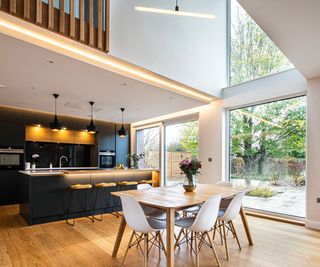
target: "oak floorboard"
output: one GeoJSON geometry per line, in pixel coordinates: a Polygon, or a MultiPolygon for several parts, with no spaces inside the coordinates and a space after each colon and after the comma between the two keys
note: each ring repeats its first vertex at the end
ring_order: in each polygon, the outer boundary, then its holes
{"type": "MultiPolygon", "coordinates": [[[[20,216],[17,205],[0,206],[0,267],[5,266],[23,267],[36,266],[59,266],[64,267],[101,266],[111,267],[120,266],[131,231],[126,228],[117,258],[111,258],[114,243],[117,235],[120,219],[110,215],[104,215],[103,221],[92,222],[86,218],[77,219],[74,227],[69,226],[63,221],[32,226],[28,226],[20,216]]],[[[229,267],[320,267],[320,232],[311,230],[304,227],[277,222],[254,217],[248,217],[249,224],[254,238],[254,246],[249,246],[240,218],[235,223],[243,251],[239,251],[236,241],[229,237],[228,241],[230,256],[230,261],[226,260],[224,248],[220,243],[218,235],[215,241],[215,246],[222,266],[229,267]]],[[[175,251],[175,266],[195,266],[195,255],[190,253],[190,248],[185,245],[175,251]]],[[[143,257],[139,249],[135,247],[130,249],[124,266],[139,267],[143,265],[143,257]]],[[[163,252],[159,260],[158,249],[151,249],[148,261],[150,267],[166,267],[166,259],[163,252]]],[[[206,247],[202,247],[199,255],[200,259],[200,266],[216,266],[212,251],[206,247]]]]}

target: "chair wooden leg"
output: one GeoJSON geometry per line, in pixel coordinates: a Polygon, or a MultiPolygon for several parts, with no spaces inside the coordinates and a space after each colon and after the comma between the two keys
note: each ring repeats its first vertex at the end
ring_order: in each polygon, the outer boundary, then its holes
{"type": "Polygon", "coordinates": [[[199,254],[198,239],[198,233],[194,232],[192,232],[194,236],[195,245],[196,261],[196,267],[199,267],[199,254]]]}
{"type": "Polygon", "coordinates": [[[147,256],[148,252],[148,235],[146,234],[144,234],[144,267],[147,267],[147,262],[148,254],[147,256]]]}
{"type": "Polygon", "coordinates": [[[183,228],[182,227],[176,240],[176,241],[174,249],[176,249],[177,246],[179,246],[180,239],[183,232],[183,228]]]}
{"type": "Polygon", "coordinates": [[[239,239],[237,234],[236,229],[232,221],[230,221],[230,224],[235,236],[236,240],[238,244],[239,250],[241,250],[242,249],[240,244],[239,239]]]}
{"type": "Polygon", "coordinates": [[[161,248],[160,235],[161,235],[159,230],[156,234],[156,242],[158,242],[158,249],[159,255],[159,259],[161,259],[161,248]]]}
{"type": "Polygon", "coordinates": [[[222,222],[223,234],[224,239],[225,247],[226,252],[227,260],[229,260],[229,254],[227,242],[226,229],[225,230],[226,226],[225,228],[225,222],[222,222]]]}
{"type": "Polygon", "coordinates": [[[120,266],[123,266],[125,260],[128,252],[130,248],[133,238],[135,234],[135,231],[133,231],[128,244],[124,257],[120,266]]]}
{"type": "Polygon", "coordinates": [[[206,233],[207,237],[208,237],[209,243],[211,247],[216,260],[218,264],[218,267],[222,266],[221,265],[219,260],[214,246],[212,241],[211,240],[209,235],[207,231],[206,233]]]}
{"type": "Polygon", "coordinates": [[[223,232],[222,227],[222,223],[223,222],[219,221],[219,229],[220,235],[221,245],[223,245],[223,235],[222,230],[223,232]]]}
{"type": "Polygon", "coordinates": [[[159,240],[161,244],[161,245],[163,248],[165,256],[167,256],[167,254],[165,246],[162,238],[161,233],[159,233],[159,240]]]}
{"type": "Polygon", "coordinates": [[[214,227],[213,236],[213,241],[215,239],[216,231],[218,221],[216,220],[214,227]]]}

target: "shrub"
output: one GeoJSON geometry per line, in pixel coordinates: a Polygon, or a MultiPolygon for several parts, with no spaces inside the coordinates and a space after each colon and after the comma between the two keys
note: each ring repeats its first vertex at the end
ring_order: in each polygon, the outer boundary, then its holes
{"type": "Polygon", "coordinates": [[[269,198],[274,196],[277,195],[277,192],[270,189],[271,188],[263,187],[258,187],[251,190],[246,193],[247,196],[257,197],[264,198],[269,198]]]}

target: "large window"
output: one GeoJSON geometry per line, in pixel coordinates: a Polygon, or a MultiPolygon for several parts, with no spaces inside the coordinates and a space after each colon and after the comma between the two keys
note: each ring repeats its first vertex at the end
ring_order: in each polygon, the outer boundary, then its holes
{"type": "Polygon", "coordinates": [[[230,178],[236,187],[248,189],[244,202],[246,207],[302,217],[305,217],[306,195],[305,191],[306,175],[305,169],[306,161],[306,98],[303,96],[294,98],[253,106],[238,109],[230,111],[230,156],[229,167],[230,178]]]}
{"type": "Polygon", "coordinates": [[[259,27],[239,4],[236,0],[230,0],[230,49],[229,53],[230,59],[230,85],[233,85],[248,81],[285,70],[293,67],[289,61],[277,47],[259,27]]]}
{"type": "Polygon", "coordinates": [[[165,151],[165,177],[166,185],[183,182],[185,179],[185,175],[180,171],[179,164],[182,160],[187,159],[198,158],[199,129],[198,121],[187,122],[181,123],[165,126],[165,151]]]}
{"type": "Polygon", "coordinates": [[[154,127],[152,128],[148,128],[136,131],[136,148],[137,154],[144,153],[145,155],[144,159],[139,162],[139,168],[148,168],[159,169],[160,163],[160,131],[159,127],[154,127]]]}

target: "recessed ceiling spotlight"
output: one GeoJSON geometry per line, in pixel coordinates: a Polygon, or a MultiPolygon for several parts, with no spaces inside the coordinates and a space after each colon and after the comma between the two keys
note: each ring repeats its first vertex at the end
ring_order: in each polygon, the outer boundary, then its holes
{"type": "Polygon", "coordinates": [[[120,83],[124,86],[127,86],[127,83],[120,83]]]}
{"type": "Polygon", "coordinates": [[[47,61],[51,64],[54,64],[56,62],[53,60],[49,60],[47,61]]]}
{"type": "Polygon", "coordinates": [[[31,89],[33,90],[37,89],[33,86],[31,86],[31,89]]]}
{"type": "Polygon", "coordinates": [[[6,86],[2,84],[0,84],[0,88],[5,88],[6,86]]]}
{"type": "Polygon", "coordinates": [[[136,111],[138,111],[138,109],[133,109],[136,111]]]}
{"type": "Polygon", "coordinates": [[[173,98],[174,97],[170,97],[168,98],[172,100],[173,98]]]}

